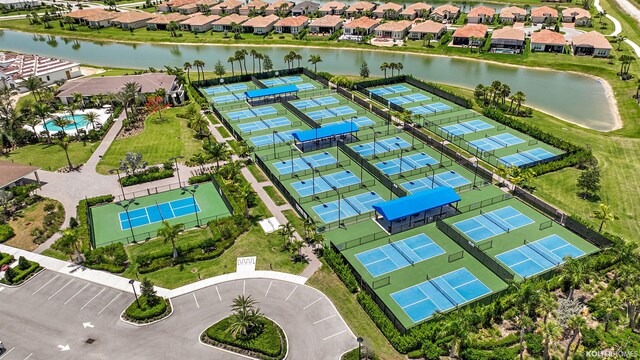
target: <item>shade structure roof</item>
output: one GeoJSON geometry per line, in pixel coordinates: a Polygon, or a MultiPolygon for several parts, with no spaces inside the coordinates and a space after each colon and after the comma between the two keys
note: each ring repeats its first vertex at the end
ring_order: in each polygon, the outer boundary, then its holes
{"type": "Polygon", "coordinates": [[[462,200],[452,187],[439,187],[434,189],[418,192],[414,194],[380,203],[373,205],[373,208],[387,220],[392,221],[447,205],[462,200]]]}
{"type": "Polygon", "coordinates": [[[341,123],[331,124],[320,128],[301,131],[295,132],[292,135],[297,141],[302,142],[307,142],[330,137],[340,135],[358,131],[359,127],[351,121],[346,121],[341,123]]]}
{"type": "Polygon", "coordinates": [[[263,97],[283,94],[295,92],[299,91],[296,85],[291,85],[286,85],[260,89],[250,90],[243,93],[247,98],[251,99],[263,97]]]}

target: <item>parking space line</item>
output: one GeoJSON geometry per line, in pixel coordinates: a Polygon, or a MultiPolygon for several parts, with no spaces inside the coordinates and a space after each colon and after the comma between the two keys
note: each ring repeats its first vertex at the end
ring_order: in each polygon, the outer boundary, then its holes
{"type": "Polygon", "coordinates": [[[191,293],[193,294],[193,297],[195,301],[195,303],[198,309],[200,308],[198,301],[196,297],[195,293],[191,293]]]}
{"type": "Polygon", "coordinates": [[[330,319],[336,316],[335,314],[329,316],[314,322],[313,323],[314,325],[326,320],[330,319]]]}
{"type": "Polygon", "coordinates": [[[24,360],[28,360],[30,358],[32,358],[30,357],[34,354],[32,353],[28,355],[24,360]]]}
{"type": "Polygon", "coordinates": [[[216,291],[220,301],[222,301],[219,291],[217,286],[215,286],[216,291]]]}
{"type": "Polygon", "coordinates": [[[64,303],[65,305],[71,301],[73,299],[85,289],[91,284],[86,284],[85,286],[76,293],[64,303]]]}
{"type": "Polygon", "coordinates": [[[53,281],[58,277],[60,276],[58,275],[57,275],[51,279],[46,283],[39,288],[34,292],[31,294],[34,295],[38,292],[43,288],[53,281]]]}
{"type": "Polygon", "coordinates": [[[299,286],[295,286],[293,290],[291,292],[287,297],[285,300],[285,301],[289,301],[288,300],[297,288],[299,286]]]}
{"type": "Polygon", "coordinates": [[[0,359],[2,359],[10,353],[16,348],[14,347],[13,347],[5,353],[1,356],[0,355],[0,359]]]}
{"type": "Polygon", "coordinates": [[[84,309],[87,306],[103,292],[107,289],[105,288],[104,287],[101,291],[92,298],[84,305],[80,308],[80,310],[84,309]]]}
{"type": "Polygon", "coordinates": [[[120,297],[121,293],[119,293],[101,310],[96,314],[99,315],[109,306],[120,297]]]}
{"type": "Polygon", "coordinates": [[[303,310],[305,310],[322,299],[322,297],[321,297],[304,307],[303,310]]]}
{"type": "Polygon", "coordinates": [[[324,338],[325,339],[321,339],[324,341],[339,335],[345,333],[347,330],[346,329],[342,331],[337,333],[324,338]]]}
{"type": "Polygon", "coordinates": [[[47,299],[50,300],[59,293],[71,283],[75,280],[72,279],[52,295],[47,299]]]}
{"type": "Polygon", "coordinates": [[[271,287],[273,283],[273,281],[271,281],[265,294],[265,296],[266,298],[268,294],[271,287]]]}

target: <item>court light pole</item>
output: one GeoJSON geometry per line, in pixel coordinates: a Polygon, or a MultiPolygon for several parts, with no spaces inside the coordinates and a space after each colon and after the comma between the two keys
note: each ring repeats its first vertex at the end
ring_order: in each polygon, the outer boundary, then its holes
{"type": "Polygon", "coordinates": [[[357,337],[358,347],[358,360],[361,360],[361,347],[364,340],[362,337],[357,337]]]}
{"type": "Polygon", "coordinates": [[[338,225],[340,228],[341,220],[341,205],[340,201],[341,197],[340,191],[336,188],[337,195],[338,199],[338,225]]]}
{"type": "Polygon", "coordinates": [[[432,168],[431,164],[427,164],[427,168],[428,167],[431,169],[432,173],[432,184],[431,189],[435,188],[434,187],[435,181],[435,171],[433,167],[432,168]]]}
{"type": "Polygon", "coordinates": [[[178,182],[179,188],[181,185],[181,180],[178,165],[178,159],[182,159],[185,157],[181,155],[178,156],[169,158],[170,161],[174,161],[175,163],[177,176],[179,184],[178,182]]]}
{"type": "Polygon", "coordinates": [[[123,187],[121,181],[120,170],[121,169],[117,168],[109,171],[110,174],[116,173],[118,178],[118,182],[122,193],[123,199],[123,200],[127,200],[126,199],[123,187]]]}
{"type": "Polygon", "coordinates": [[[134,199],[128,199],[130,200],[125,200],[118,202],[116,202],[116,204],[124,208],[127,218],[127,223],[128,221],[130,231],[134,242],[136,241],[135,236],[131,222],[131,220],[129,214],[128,209],[131,203],[132,203],[136,200],[134,199]]]}
{"type": "Polygon", "coordinates": [[[402,167],[403,157],[404,149],[401,148],[400,147],[398,142],[394,144],[401,150],[400,156],[400,160],[399,167],[400,165],[399,173],[401,177],[402,175],[402,167]]]}
{"type": "Polygon", "coordinates": [[[129,279],[129,284],[131,284],[134,294],[138,308],[141,308],[138,296],[134,285],[135,282],[132,278],[130,281],[129,279]]]}
{"type": "Polygon", "coordinates": [[[273,151],[273,155],[275,159],[276,156],[276,145],[275,138],[277,131],[274,130],[272,134],[273,151]]]}
{"type": "Polygon", "coordinates": [[[185,191],[186,192],[190,193],[192,197],[194,209],[194,211],[196,218],[197,223],[197,227],[200,227],[199,217],[197,209],[197,206],[195,198],[195,193],[197,189],[200,186],[197,184],[193,186],[193,190],[189,190],[186,186],[181,189],[182,191],[183,189],[183,195],[185,191]]]}

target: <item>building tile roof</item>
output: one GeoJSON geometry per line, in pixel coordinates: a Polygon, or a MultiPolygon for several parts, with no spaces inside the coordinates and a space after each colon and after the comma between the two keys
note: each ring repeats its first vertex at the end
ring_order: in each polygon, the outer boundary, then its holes
{"type": "Polygon", "coordinates": [[[319,9],[320,6],[319,3],[314,2],[310,1],[303,1],[293,6],[292,10],[295,11],[297,10],[300,11],[307,9],[311,12],[315,12],[315,10],[319,9]]]}
{"type": "Polygon", "coordinates": [[[566,40],[562,34],[546,29],[536,32],[531,33],[531,43],[537,43],[555,45],[566,45],[566,40]]]}
{"type": "Polygon", "coordinates": [[[184,25],[198,26],[205,25],[209,23],[212,23],[217,20],[221,17],[217,15],[211,15],[207,16],[207,15],[200,14],[187,19],[184,21],[180,23],[184,25]]]}
{"type": "Polygon", "coordinates": [[[375,12],[380,12],[380,13],[391,10],[397,12],[404,8],[402,7],[404,6],[395,3],[389,2],[378,6],[375,10],[375,12]]]}
{"type": "Polygon", "coordinates": [[[362,17],[356,19],[345,24],[343,28],[350,29],[354,29],[358,28],[369,29],[379,23],[381,21],[378,19],[372,19],[366,16],[362,16],[362,17]]]}
{"type": "Polygon", "coordinates": [[[149,24],[155,24],[166,25],[172,22],[174,22],[178,23],[183,21],[189,18],[188,16],[183,15],[179,13],[167,13],[169,14],[165,14],[159,15],[152,19],[147,22],[149,24]]]}
{"type": "Polygon", "coordinates": [[[320,6],[319,10],[322,11],[330,11],[334,9],[337,10],[344,9],[346,8],[346,4],[339,2],[335,1],[331,1],[320,6]]]}
{"type": "Polygon", "coordinates": [[[91,8],[89,9],[85,9],[73,11],[66,14],[65,16],[68,17],[76,19],[82,19],[88,16],[98,13],[106,12],[107,11],[101,8],[91,8]]]}
{"type": "Polygon", "coordinates": [[[446,12],[452,13],[456,13],[460,11],[460,8],[456,6],[450,4],[446,4],[444,5],[438,6],[438,7],[434,9],[432,13],[442,15],[446,12]]]}
{"type": "Polygon", "coordinates": [[[13,163],[14,162],[8,161],[0,160],[0,188],[3,188],[33,173],[40,169],[37,167],[13,163]]]}
{"type": "Polygon", "coordinates": [[[571,41],[574,46],[585,46],[592,47],[600,49],[612,49],[611,45],[604,35],[596,31],[589,32],[572,37],[571,41]]]}
{"type": "Polygon", "coordinates": [[[280,9],[283,5],[286,5],[286,8],[289,9],[293,7],[295,3],[293,2],[281,0],[279,0],[269,4],[268,5],[266,8],[266,10],[271,10],[275,11],[280,9]]]}
{"type": "Polygon", "coordinates": [[[485,25],[481,24],[468,24],[464,26],[459,28],[454,32],[453,37],[468,38],[472,37],[479,38],[485,37],[489,28],[485,25]]]}
{"type": "Polygon", "coordinates": [[[266,2],[261,0],[253,0],[243,5],[239,8],[242,10],[260,9],[265,8],[270,4],[266,2]]]}
{"type": "Polygon", "coordinates": [[[411,32],[424,33],[439,33],[442,29],[446,29],[446,25],[432,21],[433,20],[429,20],[419,23],[418,23],[409,31],[411,32]]]}
{"type": "Polygon", "coordinates": [[[326,15],[322,17],[317,19],[312,20],[310,25],[312,26],[325,27],[334,27],[341,23],[342,21],[341,17],[336,15],[326,15]]]}
{"type": "Polygon", "coordinates": [[[270,15],[266,16],[259,16],[251,18],[242,24],[245,27],[249,27],[262,28],[267,27],[276,23],[279,19],[280,18],[276,15],[270,15]]]}
{"type": "Polygon", "coordinates": [[[403,31],[411,27],[413,23],[413,22],[406,20],[403,20],[399,21],[387,22],[380,25],[376,28],[376,30],[385,31],[403,31]]]}
{"type": "Polygon", "coordinates": [[[558,13],[556,9],[546,6],[541,6],[543,7],[534,8],[531,12],[531,16],[536,17],[541,17],[549,15],[552,17],[557,17],[558,13]]]}
{"type": "Polygon", "coordinates": [[[308,22],[309,18],[306,16],[300,15],[302,16],[289,17],[282,19],[277,22],[276,22],[275,26],[288,27],[297,27],[302,26],[306,23],[308,22]]]}
{"type": "Polygon", "coordinates": [[[525,9],[514,6],[509,6],[511,7],[506,7],[501,10],[500,12],[500,16],[503,17],[509,17],[507,18],[514,17],[515,15],[522,16],[526,16],[527,12],[525,9]]]}
{"type": "Polygon", "coordinates": [[[85,21],[97,22],[109,20],[116,18],[121,13],[109,11],[104,11],[102,12],[97,12],[92,14],[85,17],[84,18],[85,21]]]}
{"type": "Polygon", "coordinates": [[[163,87],[168,93],[176,80],[176,76],[159,73],[146,73],[138,75],[113,76],[86,78],[82,78],[66,82],[59,88],[57,97],[69,97],[76,93],[80,93],[86,96],[93,96],[107,93],[108,92],[117,93],[124,87],[126,83],[134,82],[140,85],[139,92],[144,93],[152,93],[163,87]]]}
{"type": "Polygon", "coordinates": [[[493,16],[495,13],[495,9],[484,6],[479,6],[470,10],[467,17],[479,17],[485,15],[483,16],[489,17],[493,16]]]}
{"type": "Polygon", "coordinates": [[[492,39],[497,39],[514,40],[525,41],[525,32],[521,29],[510,27],[505,27],[500,29],[494,30],[492,34],[492,39]]]}
{"type": "Polygon", "coordinates": [[[148,20],[155,18],[157,15],[148,13],[143,12],[125,12],[111,21],[119,23],[125,23],[125,24],[148,20]]]}
{"type": "Polygon", "coordinates": [[[403,10],[400,14],[403,15],[411,15],[414,13],[418,13],[418,14],[423,10],[427,12],[431,10],[432,6],[428,4],[424,3],[413,3],[403,10]]]}
{"type": "Polygon", "coordinates": [[[361,1],[351,5],[346,11],[349,12],[359,12],[370,11],[374,9],[376,5],[370,2],[362,1],[361,1]]]}
{"type": "Polygon", "coordinates": [[[238,24],[242,24],[243,23],[249,19],[249,17],[247,16],[236,14],[232,14],[227,16],[222,17],[218,20],[217,20],[212,24],[217,25],[230,25],[234,23],[238,24]]]}
{"type": "Polygon", "coordinates": [[[79,65],[78,63],[56,58],[29,54],[22,54],[11,52],[0,52],[0,72],[9,78],[16,80],[24,79],[33,76],[42,76],[54,72],[72,68],[79,65]]]}
{"type": "Polygon", "coordinates": [[[591,15],[589,11],[581,8],[573,7],[575,8],[568,8],[563,10],[562,13],[563,16],[574,16],[577,18],[582,18],[586,17],[587,18],[591,18],[591,15]]]}
{"type": "Polygon", "coordinates": [[[237,0],[227,0],[225,1],[220,3],[213,6],[212,9],[233,9],[241,7],[243,3],[237,0]]]}

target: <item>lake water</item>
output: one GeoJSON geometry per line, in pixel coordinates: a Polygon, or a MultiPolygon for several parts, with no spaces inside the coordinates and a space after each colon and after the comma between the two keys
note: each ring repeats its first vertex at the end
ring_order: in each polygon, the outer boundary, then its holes
{"type": "MultiPolygon", "coordinates": [[[[303,65],[310,54],[319,54],[323,60],[318,66],[318,70],[338,74],[358,74],[362,62],[367,61],[373,75],[383,75],[378,66],[383,62],[401,62],[404,66],[403,72],[427,81],[473,88],[479,83],[488,84],[495,80],[509,84],[512,92],[525,91],[527,104],[588,128],[604,131],[613,130],[615,119],[603,86],[599,81],[590,77],[572,73],[539,70],[522,67],[515,67],[464,59],[410,54],[324,48],[299,48],[292,49],[304,56],[303,65]]],[[[226,60],[237,50],[237,46],[135,44],[85,41],[45,35],[37,35],[0,29],[0,49],[26,53],[32,53],[69,59],[80,63],[115,67],[144,69],[150,67],[161,69],[166,65],[181,67],[185,62],[199,59],[205,62],[207,70],[211,71],[217,60],[221,60],[230,71],[230,67],[226,60]]],[[[275,68],[286,68],[283,58],[292,48],[254,47],[257,51],[268,54],[274,63],[275,68]]],[[[251,51],[252,46],[241,46],[251,51]]],[[[571,61],[571,56],[565,56],[566,61],[571,61]]],[[[246,62],[251,69],[251,58],[246,62]]]]}

